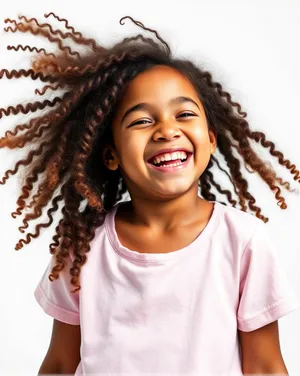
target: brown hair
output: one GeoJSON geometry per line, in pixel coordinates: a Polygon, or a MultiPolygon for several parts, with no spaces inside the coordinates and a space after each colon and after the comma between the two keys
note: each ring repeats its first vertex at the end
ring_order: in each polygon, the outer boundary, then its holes
{"type": "Polygon", "coordinates": [[[241,172],[241,165],[238,155],[234,155],[235,148],[249,173],[257,173],[273,192],[281,210],[287,207],[279,185],[292,192],[289,183],[280,178],[268,163],[264,162],[253,149],[250,142],[255,142],[269,149],[269,153],[278,160],[279,164],[289,169],[295,180],[300,181],[299,170],[276,149],[273,142],[267,140],[264,133],[251,130],[246,119],[247,115],[223,88],[221,84],[213,80],[211,73],[197,66],[191,61],[173,57],[169,46],[156,31],[145,27],[142,23],[128,16],[121,18],[120,23],[127,18],[131,19],[136,25],[154,33],[159,42],[141,35],[125,39],[109,48],[102,47],[93,39],[87,38],[53,13],[48,13],[45,18],[52,16],[64,24],[67,31],[55,30],[47,23],[41,24],[34,18],[19,16],[20,22],[9,19],[4,20],[13,24],[4,30],[13,32],[20,31],[43,36],[60,47],[58,53],[49,53],[44,49],[20,45],[6,47],[10,49],[37,52],[29,70],[0,70],[0,77],[14,78],[29,77],[40,80],[46,84],[41,91],[35,90],[36,94],[43,96],[47,91],[63,89],[63,93],[52,100],[47,99],[24,105],[20,104],[0,110],[0,116],[21,113],[26,114],[51,107],[47,112],[15,127],[13,131],[7,131],[0,141],[0,147],[22,148],[29,143],[35,145],[25,158],[17,162],[13,170],[7,170],[0,183],[4,184],[10,176],[16,174],[21,166],[25,166],[20,197],[17,201],[17,210],[11,214],[15,218],[27,210],[19,230],[23,233],[30,221],[40,217],[43,209],[51,202],[51,207],[46,211],[50,221],[36,225],[34,234],[28,233],[25,240],[21,238],[14,249],[18,250],[40,235],[40,229],[50,226],[61,201],[63,215],[56,228],[50,248],[50,254],[55,255],[56,263],[49,276],[50,281],[58,278],[65,265],[65,259],[72,250],[74,261],[70,269],[71,283],[75,288],[73,292],[80,290],[80,269],[85,263],[96,228],[102,224],[106,213],[122,198],[127,189],[120,172],[107,169],[102,159],[104,146],[114,145],[110,122],[124,90],[130,81],[140,73],[156,65],[164,65],[172,67],[183,73],[193,85],[204,107],[209,128],[217,137],[217,150],[222,154],[229,171],[222,167],[219,160],[212,155],[207,167],[199,179],[200,196],[208,200],[216,200],[216,196],[211,191],[212,186],[221,194],[226,195],[228,202],[235,207],[237,203],[230,190],[224,189],[217,183],[211,169],[215,166],[228,176],[242,211],[247,211],[247,205],[264,223],[269,220],[262,215],[253,195],[249,191],[247,181],[241,172]],[[86,52],[80,53],[62,44],[65,39],[74,42],[86,52]]]}

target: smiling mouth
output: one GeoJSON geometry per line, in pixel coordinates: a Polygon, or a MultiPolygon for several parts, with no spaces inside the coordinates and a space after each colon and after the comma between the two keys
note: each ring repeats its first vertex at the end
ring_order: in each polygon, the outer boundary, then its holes
{"type": "Polygon", "coordinates": [[[179,171],[183,169],[188,165],[192,155],[194,155],[191,153],[187,153],[187,157],[186,159],[172,160],[168,161],[164,161],[156,165],[150,162],[147,162],[148,165],[155,170],[161,172],[174,172],[179,171]]]}

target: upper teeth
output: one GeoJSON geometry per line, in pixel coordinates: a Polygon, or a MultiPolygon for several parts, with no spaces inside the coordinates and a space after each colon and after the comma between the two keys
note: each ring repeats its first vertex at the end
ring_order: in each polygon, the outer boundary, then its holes
{"type": "Polygon", "coordinates": [[[187,158],[187,156],[186,152],[175,152],[171,153],[167,153],[154,158],[153,163],[159,163],[163,161],[167,161],[179,159],[183,159],[187,158]]]}

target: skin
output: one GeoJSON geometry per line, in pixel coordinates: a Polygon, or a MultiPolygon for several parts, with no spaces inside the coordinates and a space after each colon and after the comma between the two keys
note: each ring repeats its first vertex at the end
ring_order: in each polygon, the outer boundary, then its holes
{"type": "Polygon", "coordinates": [[[72,325],[58,321],[54,318],[53,323],[52,334],[51,339],[47,353],[42,363],[37,375],[62,374],[74,374],[80,361],[80,354],[81,336],[80,325],[72,325]]]}
{"type": "Polygon", "coordinates": [[[272,375],[276,374],[287,375],[288,371],[285,364],[281,353],[279,335],[278,321],[275,321],[267,325],[251,332],[246,332],[238,331],[240,341],[242,358],[242,364],[243,374],[265,374],[272,375]]]}

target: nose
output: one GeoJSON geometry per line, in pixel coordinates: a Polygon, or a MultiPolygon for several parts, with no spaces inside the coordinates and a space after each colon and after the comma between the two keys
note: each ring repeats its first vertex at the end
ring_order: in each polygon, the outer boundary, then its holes
{"type": "Polygon", "coordinates": [[[157,141],[158,140],[172,140],[172,139],[181,137],[181,132],[178,128],[178,124],[174,124],[173,122],[167,122],[163,123],[161,122],[156,128],[153,135],[153,140],[157,141]]]}

